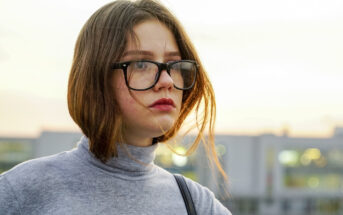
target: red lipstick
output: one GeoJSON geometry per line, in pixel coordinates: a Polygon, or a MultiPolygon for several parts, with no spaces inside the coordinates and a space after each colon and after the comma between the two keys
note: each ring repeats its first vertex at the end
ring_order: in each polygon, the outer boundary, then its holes
{"type": "Polygon", "coordinates": [[[148,107],[152,108],[162,111],[170,111],[175,108],[175,105],[172,99],[168,98],[162,98],[156,101],[148,107]]]}

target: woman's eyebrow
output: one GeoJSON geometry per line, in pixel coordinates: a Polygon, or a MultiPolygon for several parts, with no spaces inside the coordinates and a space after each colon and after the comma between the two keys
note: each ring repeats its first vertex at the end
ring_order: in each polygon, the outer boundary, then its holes
{"type": "Polygon", "coordinates": [[[144,55],[153,56],[153,53],[149,51],[135,50],[129,50],[131,51],[126,51],[123,53],[123,57],[127,56],[128,55],[144,55]]]}
{"type": "Polygon", "coordinates": [[[176,56],[180,57],[181,56],[179,52],[177,51],[173,51],[171,52],[167,52],[166,51],[165,56],[170,57],[176,56]]]}

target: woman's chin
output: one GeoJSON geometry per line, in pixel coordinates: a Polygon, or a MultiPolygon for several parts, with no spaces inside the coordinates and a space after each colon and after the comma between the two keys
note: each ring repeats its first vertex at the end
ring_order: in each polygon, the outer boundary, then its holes
{"type": "Polygon", "coordinates": [[[157,123],[155,125],[153,130],[155,130],[156,136],[160,136],[165,134],[166,133],[173,127],[174,123],[174,121],[170,121],[166,120],[164,121],[160,121],[157,123]]]}

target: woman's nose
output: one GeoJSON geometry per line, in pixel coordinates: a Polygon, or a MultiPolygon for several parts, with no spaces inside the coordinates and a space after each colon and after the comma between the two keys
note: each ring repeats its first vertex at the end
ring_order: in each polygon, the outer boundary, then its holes
{"type": "Polygon", "coordinates": [[[165,88],[169,90],[172,89],[174,84],[172,79],[171,77],[166,70],[162,70],[160,75],[159,79],[154,87],[154,90],[159,90],[163,88],[165,88]]]}

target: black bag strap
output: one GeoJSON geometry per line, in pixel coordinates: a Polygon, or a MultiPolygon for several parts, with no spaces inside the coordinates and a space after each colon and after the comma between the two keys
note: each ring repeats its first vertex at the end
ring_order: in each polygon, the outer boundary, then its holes
{"type": "Polygon", "coordinates": [[[179,174],[174,174],[174,176],[176,180],[180,190],[185,203],[186,208],[188,213],[188,215],[196,215],[196,211],[194,205],[190,192],[188,188],[185,180],[183,176],[179,174]]]}

